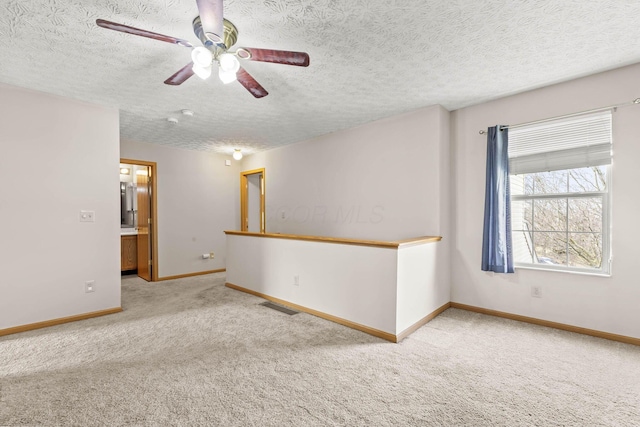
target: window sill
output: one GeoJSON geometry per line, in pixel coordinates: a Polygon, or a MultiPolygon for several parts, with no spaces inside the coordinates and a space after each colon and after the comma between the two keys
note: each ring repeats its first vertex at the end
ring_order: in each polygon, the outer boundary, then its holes
{"type": "Polygon", "coordinates": [[[610,272],[595,272],[580,270],[572,270],[557,268],[551,268],[528,264],[520,265],[516,263],[514,267],[516,271],[519,269],[528,270],[532,270],[552,272],[573,274],[591,276],[595,276],[608,278],[613,276],[610,272]]]}

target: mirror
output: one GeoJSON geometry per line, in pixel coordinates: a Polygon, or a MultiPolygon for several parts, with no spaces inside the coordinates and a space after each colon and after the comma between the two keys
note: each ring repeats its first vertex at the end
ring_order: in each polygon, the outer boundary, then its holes
{"type": "Polygon", "coordinates": [[[137,208],[136,185],[130,182],[120,182],[120,191],[121,213],[121,228],[128,228],[130,227],[135,228],[137,225],[137,208]]]}
{"type": "Polygon", "coordinates": [[[121,228],[137,228],[137,192],[136,183],[134,178],[138,167],[137,165],[126,164],[120,163],[120,193],[121,215],[121,228]]]}

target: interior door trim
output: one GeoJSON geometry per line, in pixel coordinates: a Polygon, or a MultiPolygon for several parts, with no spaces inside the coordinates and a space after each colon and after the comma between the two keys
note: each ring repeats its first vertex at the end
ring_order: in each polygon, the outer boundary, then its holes
{"type": "Polygon", "coordinates": [[[159,276],[158,275],[158,228],[157,201],[158,197],[157,188],[157,163],[147,161],[123,158],[121,158],[120,163],[139,165],[150,167],[152,180],[151,181],[152,194],[151,201],[151,215],[152,221],[151,225],[152,231],[152,253],[151,257],[152,261],[152,274],[151,281],[153,282],[158,281],[159,276]]]}
{"type": "Polygon", "coordinates": [[[241,216],[240,220],[241,226],[241,231],[248,231],[248,175],[260,174],[262,175],[260,201],[260,233],[266,233],[266,227],[265,203],[266,183],[265,168],[263,168],[240,172],[240,186],[241,216]]]}

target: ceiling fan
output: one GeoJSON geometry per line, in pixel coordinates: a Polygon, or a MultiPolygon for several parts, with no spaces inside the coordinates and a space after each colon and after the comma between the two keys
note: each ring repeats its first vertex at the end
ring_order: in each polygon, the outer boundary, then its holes
{"type": "Polygon", "coordinates": [[[211,74],[214,63],[219,64],[219,78],[226,84],[238,80],[255,98],[261,98],[269,94],[241,65],[238,59],[307,67],[309,63],[309,55],[303,52],[299,52],[241,47],[237,48],[235,52],[228,51],[237,41],[238,31],[234,24],[223,18],[223,0],[196,0],[199,14],[193,21],[192,25],[195,35],[202,41],[203,46],[194,47],[189,41],[152,32],[117,23],[101,19],[96,19],[96,24],[100,27],[184,46],[192,49],[192,61],[163,82],[169,85],[179,85],[195,74],[204,79],[208,78],[211,74]]]}

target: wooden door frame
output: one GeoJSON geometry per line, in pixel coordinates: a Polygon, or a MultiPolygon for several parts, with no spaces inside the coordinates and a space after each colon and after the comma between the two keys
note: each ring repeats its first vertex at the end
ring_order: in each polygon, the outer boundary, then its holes
{"type": "Polygon", "coordinates": [[[248,231],[248,175],[262,174],[262,185],[260,197],[260,233],[266,233],[266,227],[265,203],[266,191],[266,177],[264,168],[251,170],[242,172],[241,171],[240,178],[241,224],[241,231],[248,231]]]}
{"type": "Polygon", "coordinates": [[[151,189],[152,193],[151,202],[151,214],[152,222],[151,226],[152,232],[152,252],[151,256],[152,264],[152,274],[151,281],[153,282],[158,281],[158,240],[157,201],[158,198],[157,193],[157,163],[153,162],[123,158],[120,158],[120,163],[144,166],[151,168],[151,189]]]}

